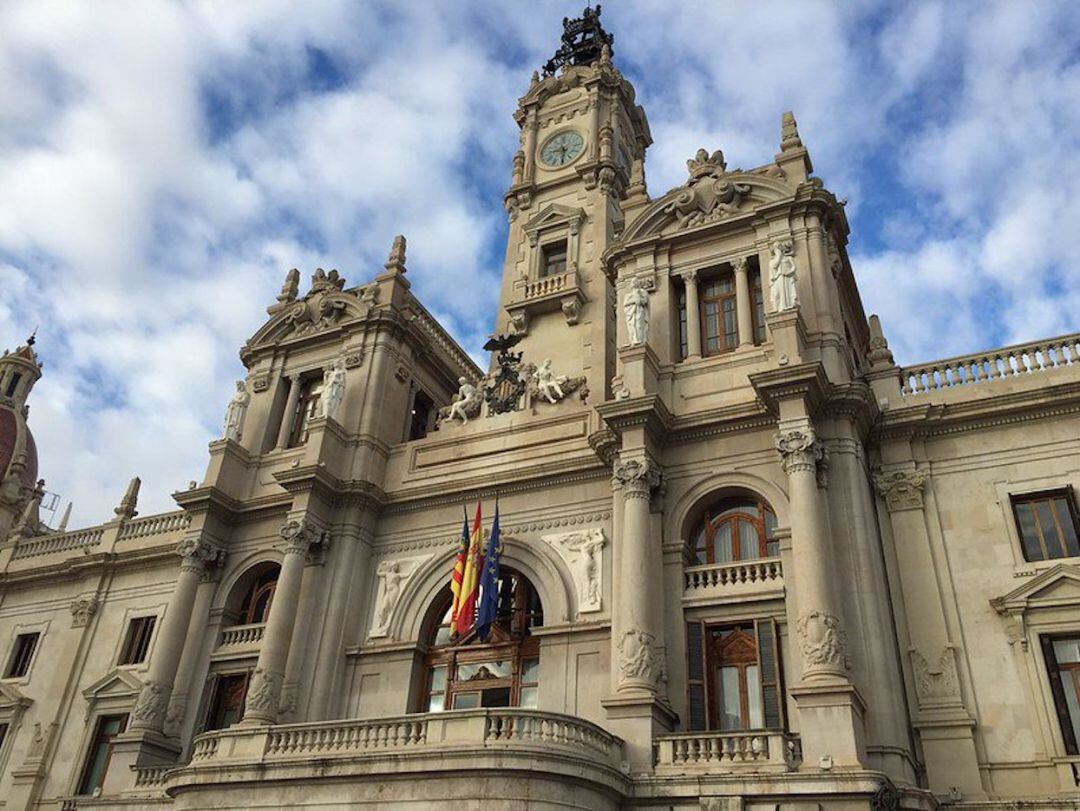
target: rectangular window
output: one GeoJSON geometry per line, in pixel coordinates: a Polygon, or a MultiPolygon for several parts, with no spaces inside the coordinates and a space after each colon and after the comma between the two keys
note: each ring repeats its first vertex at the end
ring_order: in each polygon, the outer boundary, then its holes
{"type": "Polygon", "coordinates": [[[409,440],[416,440],[426,437],[429,429],[430,419],[434,409],[434,402],[423,390],[417,390],[414,394],[410,416],[409,435],[409,440]]]}
{"type": "Polygon", "coordinates": [[[680,359],[685,359],[688,355],[687,308],[687,301],[685,288],[681,288],[678,292],[677,306],[678,310],[678,320],[679,354],[680,359]]]}
{"type": "Polygon", "coordinates": [[[145,661],[148,653],[150,642],[156,622],[156,617],[152,616],[134,618],[130,621],[127,633],[118,664],[123,665],[139,664],[145,661]]]}
{"type": "Polygon", "coordinates": [[[737,348],[738,342],[737,311],[735,286],[732,276],[728,274],[703,282],[701,293],[701,320],[703,353],[709,355],[731,351],[737,348]]]}
{"type": "Polygon", "coordinates": [[[26,676],[29,671],[38,642],[40,634],[36,632],[20,634],[16,637],[15,643],[5,671],[5,678],[21,678],[26,676]]]}
{"type": "Polygon", "coordinates": [[[766,341],[766,329],[764,303],[761,274],[759,270],[755,269],[750,272],[750,280],[752,311],[752,328],[754,345],[760,345],[766,341]]]}
{"type": "Polygon", "coordinates": [[[1040,641],[1046,663],[1056,710],[1067,754],[1072,755],[1080,754],[1077,743],[1080,738],[1080,637],[1054,637],[1040,636],[1040,641]]]}
{"type": "Polygon", "coordinates": [[[5,393],[5,397],[13,397],[20,381],[21,377],[21,373],[17,372],[14,372],[9,381],[5,393]]]}
{"type": "Polygon", "coordinates": [[[1080,555],[1075,504],[1071,488],[1013,497],[1011,501],[1024,556],[1027,561],[1037,561],[1076,556],[1080,555]]]}
{"type": "Polygon", "coordinates": [[[775,625],[771,620],[759,620],[730,625],[709,625],[699,622],[687,622],[688,678],[688,729],[730,731],[783,728],[782,702],[775,625]]]}
{"type": "Polygon", "coordinates": [[[9,727],[7,723],[0,723],[0,752],[2,752],[4,743],[6,739],[9,727]]]}
{"type": "Polygon", "coordinates": [[[539,658],[531,658],[523,660],[520,687],[520,695],[518,707],[536,709],[538,702],[539,658]]]}
{"type": "Polygon", "coordinates": [[[102,786],[108,766],[113,739],[125,730],[127,719],[127,715],[110,715],[99,717],[80,782],[78,795],[91,795],[102,786]]]}
{"type": "Polygon", "coordinates": [[[301,382],[301,392],[296,412],[293,416],[293,426],[289,446],[294,447],[307,443],[310,421],[319,415],[323,380],[320,376],[301,382]]]}
{"type": "Polygon", "coordinates": [[[542,251],[540,274],[541,278],[565,273],[567,268],[567,246],[566,241],[543,246],[542,251]]]}
{"type": "Polygon", "coordinates": [[[250,673],[246,673],[223,675],[218,677],[213,694],[213,699],[207,719],[206,730],[216,730],[228,728],[240,720],[242,717],[250,673]]]}

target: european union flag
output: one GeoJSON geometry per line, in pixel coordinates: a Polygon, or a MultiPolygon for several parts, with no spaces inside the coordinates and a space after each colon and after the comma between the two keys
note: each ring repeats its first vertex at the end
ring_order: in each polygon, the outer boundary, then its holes
{"type": "Polygon", "coordinates": [[[498,587],[499,571],[499,559],[501,552],[498,503],[496,503],[496,509],[480,581],[481,597],[476,623],[476,627],[480,641],[486,641],[489,635],[491,625],[495,620],[498,611],[499,591],[498,587]]]}

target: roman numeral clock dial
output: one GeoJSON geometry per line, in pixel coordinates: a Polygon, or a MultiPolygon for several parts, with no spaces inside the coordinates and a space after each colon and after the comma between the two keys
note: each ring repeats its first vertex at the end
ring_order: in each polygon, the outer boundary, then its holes
{"type": "Polygon", "coordinates": [[[565,131],[554,135],[543,144],[540,154],[541,160],[547,165],[553,167],[559,167],[567,165],[581,154],[585,141],[579,133],[572,131],[565,131]]]}

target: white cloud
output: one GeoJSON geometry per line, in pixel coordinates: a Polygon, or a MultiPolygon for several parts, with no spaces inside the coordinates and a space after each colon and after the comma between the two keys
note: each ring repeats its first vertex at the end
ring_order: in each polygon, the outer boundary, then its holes
{"type": "MultiPolygon", "coordinates": [[[[32,421],[50,488],[75,499],[77,523],[106,519],[132,474],[143,475],[143,512],[170,508],[169,492],[200,476],[233,379],[242,373],[235,351],[259,325],[288,268],[337,267],[354,284],[379,270],[395,232],[407,233],[413,290],[474,350],[493,322],[505,219],[500,204],[518,134],[510,114],[531,73],[557,46],[564,4],[333,2],[175,3],[131,0],[111,3],[8,2],[0,11],[0,345],[12,346],[37,324],[47,371],[32,399],[32,421]]],[[[1076,328],[1069,316],[1080,298],[1078,164],[1080,75],[1075,52],[1080,16],[1068,3],[980,5],[976,14],[964,3],[709,2],[679,5],[645,0],[605,7],[605,23],[616,35],[616,60],[636,84],[656,138],[647,167],[654,195],[683,181],[685,159],[698,147],[723,148],[732,167],[767,162],[778,148],[780,113],[793,108],[819,173],[839,196],[851,198],[854,262],[868,310],[880,310],[899,357],[911,361],[1076,328]]]]}

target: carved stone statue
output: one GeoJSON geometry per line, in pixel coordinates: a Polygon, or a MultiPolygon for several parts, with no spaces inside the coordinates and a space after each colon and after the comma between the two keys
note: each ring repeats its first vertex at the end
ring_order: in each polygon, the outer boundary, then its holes
{"type": "Polygon", "coordinates": [[[415,556],[381,561],[375,571],[377,580],[373,613],[369,635],[371,639],[388,637],[390,630],[390,624],[395,608],[402,599],[412,579],[433,556],[432,554],[415,556]]]}
{"type": "Polygon", "coordinates": [[[602,552],[606,539],[603,531],[600,527],[542,536],[542,540],[550,544],[566,563],[571,572],[577,592],[578,613],[586,613],[600,611],[602,607],[603,583],[602,552]]]}
{"type": "Polygon", "coordinates": [[[565,377],[557,377],[551,369],[552,361],[546,358],[541,365],[533,374],[537,384],[538,394],[543,397],[549,402],[554,404],[562,400],[565,396],[560,384],[565,381],[565,377]]]}
{"type": "Polygon", "coordinates": [[[628,337],[628,345],[633,346],[645,343],[648,338],[650,316],[649,311],[649,297],[643,281],[639,279],[633,279],[623,301],[623,306],[627,325],[628,337]]]}
{"type": "Polygon", "coordinates": [[[463,425],[467,423],[470,417],[475,418],[479,413],[480,406],[483,401],[483,394],[466,377],[460,377],[459,382],[459,391],[454,397],[450,405],[440,410],[440,422],[452,422],[456,417],[460,419],[463,425]]]}
{"type": "Polygon", "coordinates": [[[799,304],[797,289],[796,263],[793,256],[794,252],[793,243],[789,240],[782,240],[772,244],[772,255],[769,263],[771,298],[774,312],[779,312],[796,308],[799,304]]]}
{"type": "Polygon", "coordinates": [[[384,561],[379,565],[377,572],[378,576],[383,579],[383,586],[380,605],[378,611],[378,626],[383,629],[388,625],[394,608],[401,594],[401,584],[405,576],[401,571],[397,561],[384,561]]]}
{"type": "Polygon", "coordinates": [[[227,408],[224,426],[224,438],[239,442],[242,437],[242,430],[247,408],[250,400],[250,396],[246,388],[245,381],[237,379],[235,393],[229,402],[227,408]]]}
{"type": "Polygon", "coordinates": [[[322,415],[330,419],[334,419],[344,395],[346,375],[344,358],[338,358],[329,369],[324,372],[324,378],[322,390],[322,415]]]}

